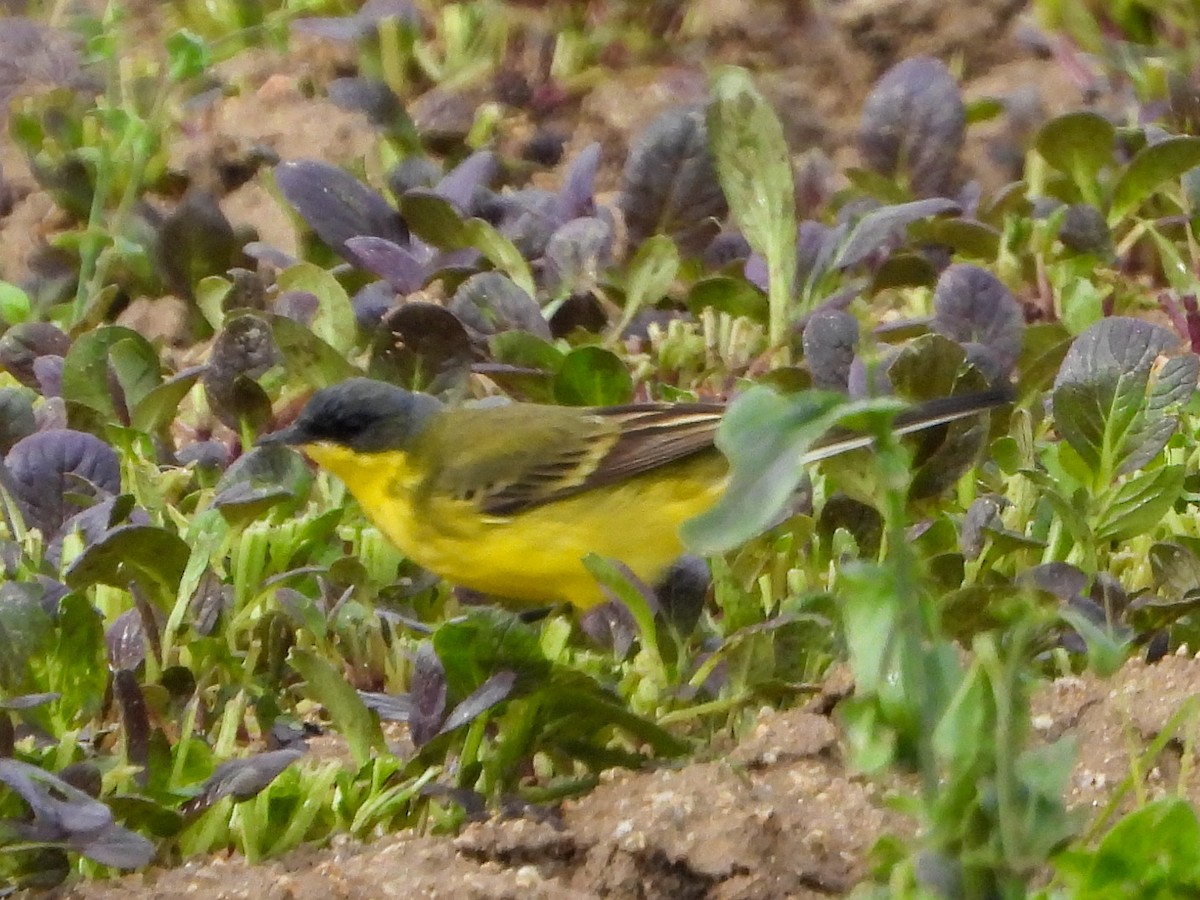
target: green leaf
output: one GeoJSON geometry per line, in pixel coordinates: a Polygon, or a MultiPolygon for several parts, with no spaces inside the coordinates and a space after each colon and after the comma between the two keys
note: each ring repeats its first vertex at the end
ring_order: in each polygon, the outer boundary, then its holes
{"type": "Polygon", "coordinates": [[[498,269],[506,274],[520,287],[532,296],[536,296],[536,288],[532,274],[528,264],[521,253],[511,241],[483,219],[473,218],[464,223],[463,230],[466,244],[478,250],[498,269]]]}
{"type": "Polygon", "coordinates": [[[664,297],[676,278],[680,263],[679,252],[673,240],[666,234],[657,234],[644,241],[628,264],[625,286],[625,304],[624,313],[627,320],[638,310],[646,306],[654,306],[664,297]]]}
{"type": "MultiPolygon", "coordinates": [[[[967,361],[961,345],[939,334],[928,334],[908,343],[899,353],[888,370],[888,376],[899,395],[911,401],[925,401],[960,393],[985,390],[988,386],[985,376],[967,361]]],[[[987,440],[989,418],[977,416],[951,423],[945,427],[944,438],[930,449],[928,441],[922,447],[922,455],[911,477],[909,496],[914,499],[934,496],[949,488],[975,463],[987,440]]]]}
{"type": "Polygon", "coordinates": [[[1200,361],[1193,353],[1169,357],[1179,340],[1169,329],[1138,320],[1113,316],[1092,326],[1073,343],[1056,378],[1053,394],[1054,421],[1058,432],[1102,481],[1141,468],[1161,451],[1177,426],[1177,417],[1167,411],[1186,404],[1195,390],[1200,361]]]}
{"type": "Polygon", "coordinates": [[[638,630],[643,649],[647,654],[648,665],[654,668],[649,674],[659,685],[667,685],[667,675],[658,645],[654,611],[647,599],[631,579],[632,573],[621,564],[591,553],[583,558],[583,563],[600,584],[607,588],[623,603],[633,618],[638,630]]]}
{"type": "Polygon", "coordinates": [[[272,335],[290,373],[298,377],[313,388],[320,389],[361,374],[346,358],[345,353],[340,353],[331,345],[299,322],[284,316],[275,315],[271,321],[272,335]]]}
{"type": "Polygon", "coordinates": [[[209,44],[202,37],[185,28],[171,31],[165,40],[169,63],[169,72],[171,81],[178,83],[198,76],[204,73],[212,63],[209,44]]]}
{"type": "Polygon", "coordinates": [[[118,417],[109,381],[110,352],[119,342],[130,342],[120,355],[126,368],[125,376],[142,396],[155,385],[147,385],[139,379],[145,375],[145,360],[152,359],[157,367],[157,355],[147,340],[135,331],[119,326],[104,326],[80,335],[72,345],[64,360],[62,376],[63,400],[78,404],[99,413],[110,422],[118,422],[118,417]]]}
{"type": "Polygon", "coordinates": [[[371,714],[358,694],[339,669],[310,650],[294,646],[288,655],[288,662],[305,680],[307,693],[324,706],[330,715],[335,729],[345,738],[356,766],[361,768],[370,762],[373,750],[385,751],[386,745],[377,718],[371,714]]]}
{"type": "Polygon", "coordinates": [[[158,354],[147,340],[138,335],[136,339],[125,339],[118,341],[109,348],[109,363],[123,392],[126,409],[132,411],[153,391],[161,385],[162,381],[158,354]]]}
{"type": "Polygon", "coordinates": [[[1169,797],[1147,804],[1122,818],[1102,840],[1093,857],[1085,879],[1072,896],[1077,900],[1109,900],[1120,897],[1183,898],[1200,894],[1200,824],[1195,811],[1186,799],[1169,797]]]}
{"type": "Polygon", "coordinates": [[[495,672],[507,670],[518,674],[517,688],[523,693],[545,680],[551,669],[551,664],[542,650],[535,632],[515,615],[500,609],[481,607],[472,610],[464,617],[443,625],[433,635],[434,648],[445,669],[448,686],[453,697],[463,698],[477,689],[495,672]]]}
{"type": "Polygon", "coordinates": [[[94,543],[88,546],[66,571],[65,580],[69,587],[78,591],[99,583],[127,589],[132,582],[144,583],[148,580],[164,588],[163,596],[174,597],[191,553],[187,544],[175,534],[151,525],[123,525],[112,529],[94,543]]]}
{"type": "Polygon", "coordinates": [[[991,751],[988,743],[993,739],[996,717],[995,704],[987,676],[977,662],[963,679],[937,724],[933,736],[933,750],[953,769],[967,769],[976,765],[977,761],[991,751]]]}
{"type": "Polygon", "coordinates": [[[54,621],[44,609],[32,585],[21,585],[11,581],[0,585],[0,694],[8,696],[18,695],[37,690],[38,686],[28,676],[29,661],[44,656],[56,635],[54,621]]]}
{"type": "Polygon", "coordinates": [[[1045,123],[1035,137],[1035,146],[1040,155],[1054,168],[1070,177],[1081,187],[1092,182],[1101,168],[1112,161],[1116,129],[1107,119],[1096,113],[1081,111],[1059,116],[1045,123]]]}
{"type": "Polygon", "coordinates": [[[555,397],[559,403],[576,406],[596,406],[615,405],[629,402],[633,394],[633,379],[625,363],[614,353],[598,346],[586,346],[574,349],[567,354],[554,377],[553,389],[555,397]]]}
{"type": "Polygon", "coordinates": [[[1181,177],[1186,171],[1200,165],[1200,137],[1176,136],[1143,148],[1122,171],[1113,190],[1113,198],[1108,217],[1110,226],[1118,223],[1139,206],[1167,181],[1181,177]]]}
{"type": "Polygon", "coordinates": [[[810,391],[794,396],[784,396],[767,387],[757,385],[736,399],[725,414],[715,442],[731,462],[730,482],[722,499],[710,510],[684,524],[680,534],[691,551],[705,556],[731,549],[769,528],[778,518],[801,481],[807,453],[828,430],[852,417],[894,416],[902,407],[896,400],[884,399],[852,401],[832,392],[810,391]]]}
{"type": "Polygon", "coordinates": [[[944,198],[930,198],[874,209],[861,217],[839,249],[832,264],[833,268],[844,269],[855,265],[864,260],[907,226],[929,217],[959,211],[959,204],[944,198]]]}
{"type": "Polygon", "coordinates": [[[80,594],[72,593],[63,598],[59,605],[56,621],[55,643],[49,653],[39,661],[44,667],[45,690],[59,694],[56,716],[64,726],[77,726],[100,711],[109,677],[102,619],[98,611],[80,594]]]}
{"type": "Polygon", "coordinates": [[[1097,541],[1126,540],[1148,532],[1158,525],[1180,497],[1183,490],[1186,471],[1183,465],[1173,465],[1136,473],[1116,487],[1111,488],[1101,500],[1102,512],[1093,528],[1097,541]]]}
{"type": "Polygon", "coordinates": [[[713,101],[709,108],[707,122],[719,179],[730,206],[731,216],[753,249],[767,261],[769,277],[770,341],[775,348],[784,345],[790,320],[796,264],[797,227],[790,155],[780,122],[771,106],[756,89],[747,70],[734,67],[719,68],[712,86],[713,101]]]}
{"type": "Polygon", "coordinates": [[[767,298],[754,284],[741,278],[718,275],[697,280],[692,286],[686,300],[688,309],[697,316],[705,309],[711,309],[737,317],[744,317],[761,324],[766,324],[769,317],[767,298]]]}
{"type": "Polygon", "coordinates": [[[32,313],[32,305],[28,294],[18,286],[6,281],[0,281],[0,320],[10,325],[18,324],[30,320],[32,313]]]}
{"type": "Polygon", "coordinates": [[[457,250],[472,245],[465,230],[462,216],[450,201],[431,190],[415,189],[404,194],[399,201],[401,214],[412,231],[422,240],[442,250],[457,250]]]}
{"type": "Polygon", "coordinates": [[[337,352],[347,354],[353,346],[357,336],[357,325],[350,300],[344,288],[328,271],[310,263],[299,263],[281,272],[276,280],[280,292],[296,290],[311,293],[317,297],[319,304],[310,326],[313,333],[327,343],[337,352]]]}
{"type": "Polygon", "coordinates": [[[1111,677],[1122,667],[1128,658],[1130,641],[1119,632],[1097,624],[1082,612],[1065,606],[1059,612],[1060,617],[1075,630],[1084,641],[1087,649],[1088,668],[1101,678],[1111,677]]]}
{"type": "Polygon", "coordinates": [[[140,401],[131,409],[131,426],[136,430],[153,434],[173,421],[179,410],[179,405],[203,373],[203,368],[197,366],[169,378],[144,395],[140,401]]]}

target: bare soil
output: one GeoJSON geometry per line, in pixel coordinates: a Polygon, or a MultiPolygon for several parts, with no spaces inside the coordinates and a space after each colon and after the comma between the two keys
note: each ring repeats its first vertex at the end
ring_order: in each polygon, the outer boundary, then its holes
{"type": "MultiPolygon", "coordinates": [[[[764,710],[751,734],[721,758],[651,771],[613,773],[591,794],[565,804],[551,817],[496,819],[469,825],[458,837],[389,836],[369,844],[343,840],[252,866],[237,856],[194,861],[174,869],[155,869],[108,882],[61,887],[44,895],[48,900],[163,900],[185,896],[230,900],[321,900],[325,898],[454,898],[458,900],[550,900],[688,898],[711,900],[842,897],[867,874],[867,851],[882,834],[911,832],[914,823],[889,807],[888,798],[913,787],[899,779],[882,786],[849,771],[835,719],[822,712],[848,691],[845,674],[834,674],[825,692],[802,709],[781,712],[764,710]]],[[[1040,740],[1071,734],[1080,748],[1067,799],[1090,819],[1120,793],[1117,812],[1149,799],[1179,793],[1200,804],[1200,779],[1194,778],[1196,718],[1187,719],[1156,759],[1145,759],[1146,750],[1200,683],[1200,660],[1176,654],[1152,665],[1131,661],[1114,679],[1064,678],[1042,687],[1034,701],[1034,728],[1040,740]]]]}
{"type": "MultiPolygon", "coordinates": [[[[801,710],[762,713],[753,734],[721,758],[652,771],[612,773],[591,795],[566,803],[551,819],[498,819],[470,825],[457,837],[388,836],[367,845],[345,839],[253,866],[236,856],[194,861],[170,870],[155,869],[109,882],[63,886],[44,896],[85,900],[182,897],[299,900],[326,898],[819,898],[843,895],[866,874],[867,852],[879,835],[913,828],[886,800],[905,784],[876,785],[849,772],[835,720],[824,712],[846,685],[835,678],[825,696],[801,710]]],[[[567,154],[598,138],[605,146],[604,187],[614,188],[631,138],[665,106],[702,97],[706,68],[716,61],[748,65],[779,110],[797,157],[807,148],[820,149],[839,169],[854,163],[858,113],[874,79],[899,59],[924,52],[958,64],[966,98],[1004,98],[1027,129],[1049,114],[1083,105],[1081,90],[1030,34],[1021,0],[947,4],[939,0],[841,0],[820,15],[792,0],[700,0],[692,5],[705,28],[681,35],[668,57],[649,65],[616,65],[594,89],[523,129],[552,128],[570,136],[567,154]]],[[[1200,802],[1189,740],[1173,739],[1156,760],[1142,760],[1145,749],[1200,682],[1200,661],[1176,655],[1151,666],[1133,662],[1109,682],[1089,677],[1059,680],[1038,692],[1034,730],[1045,740],[1071,733],[1081,749],[1069,793],[1073,806],[1097,812],[1124,786],[1122,805],[1177,790],[1200,802]]],[[[172,149],[173,166],[213,185],[222,166],[265,148],[283,159],[313,158],[358,164],[376,139],[365,118],[310,94],[305,85],[324,84],[343,62],[338,49],[307,42],[282,55],[256,50],[218,68],[223,94],[189,113],[184,137],[172,149]]],[[[31,255],[65,224],[12,143],[0,134],[0,166],[14,194],[10,212],[0,215],[0,278],[21,280],[31,255]]],[[[289,252],[296,247],[291,221],[257,179],[222,193],[221,206],[235,226],[250,225],[267,242],[289,252]]],[[[992,188],[1005,181],[1012,128],[990,127],[972,135],[963,172],[992,188]]],[[[180,315],[177,299],[139,300],[122,314],[125,323],[168,343],[180,315]]]]}

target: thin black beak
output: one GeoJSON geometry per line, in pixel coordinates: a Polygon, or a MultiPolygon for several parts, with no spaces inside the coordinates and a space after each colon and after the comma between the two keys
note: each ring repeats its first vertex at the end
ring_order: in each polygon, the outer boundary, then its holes
{"type": "Polygon", "coordinates": [[[304,438],[298,427],[294,424],[288,427],[264,436],[256,441],[255,446],[261,446],[278,445],[291,446],[304,443],[304,438]]]}

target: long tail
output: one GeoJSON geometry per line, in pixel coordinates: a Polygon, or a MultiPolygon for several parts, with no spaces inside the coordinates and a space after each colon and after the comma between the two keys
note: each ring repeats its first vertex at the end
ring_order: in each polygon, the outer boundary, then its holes
{"type": "MultiPolygon", "coordinates": [[[[1011,387],[1005,386],[969,394],[939,398],[921,403],[900,413],[895,419],[894,434],[906,435],[980,414],[996,407],[1012,402],[1015,395],[1011,387]]],[[[868,446],[875,440],[870,434],[837,430],[822,438],[816,446],[804,455],[802,462],[808,464],[868,446]]]]}

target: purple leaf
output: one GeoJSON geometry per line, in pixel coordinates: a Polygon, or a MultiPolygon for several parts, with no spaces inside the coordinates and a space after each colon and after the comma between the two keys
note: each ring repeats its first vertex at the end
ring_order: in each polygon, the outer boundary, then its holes
{"type": "Polygon", "coordinates": [[[422,20],[419,11],[411,0],[368,0],[354,15],[339,17],[303,17],[292,20],[291,28],[297,33],[346,42],[357,42],[370,36],[384,19],[393,18],[409,28],[419,27],[422,20]]]}
{"type": "Polygon", "coordinates": [[[858,321],[851,314],[837,310],[826,310],[814,314],[809,320],[803,332],[802,340],[805,358],[812,377],[814,387],[845,392],[848,387],[850,372],[857,348],[859,337],[858,321]]]}
{"type": "Polygon", "coordinates": [[[563,180],[557,196],[558,206],[557,214],[560,223],[564,223],[572,219],[593,215],[595,210],[593,195],[595,178],[598,171],[602,153],[602,148],[600,142],[593,142],[575,157],[563,180]]]}
{"type": "Polygon", "coordinates": [[[862,262],[878,250],[889,249],[889,244],[898,237],[906,226],[927,217],[949,213],[957,213],[960,207],[953,201],[941,198],[934,198],[876,208],[859,218],[832,264],[839,269],[847,269],[862,262]]]}
{"type": "Polygon", "coordinates": [[[527,188],[498,198],[503,208],[499,227],[502,233],[512,241],[527,259],[538,259],[544,254],[547,244],[556,228],[563,223],[559,221],[560,200],[558,196],[546,190],[534,188],[527,188]]]}
{"type": "Polygon", "coordinates": [[[526,331],[548,340],[551,336],[549,326],[535,300],[523,289],[502,273],[491,271],[476,274],[463,282],[447,304],[447,308],[470,330],[480,337],[513,330],[526,331]]]}
{"type": "Polygon", "coordinates": [[[346,248],[351,257],[351,261],[387,281],[397,293],[406,295],[418,291],[424,286],[427,274],[425,265],[407,248],[389,240],[373,236],[352,237],[346,241],[346,248]]]}
{"type": "Polygon", "coordinates": [[[277,183],[282,194],[318,236],[344,259],[353,263],[354,258],[346,248],[346,240],[361,235],[377,236],[402,245],[408,240],[408,231],[399,213],[379,194],[340,168],[318,161],[302,160],[280,163],[274,170],[277,183]]]}
{"type": "Polygon", "coordinates": [[[15,498],[26,512],[27,524],[40,530],[47,538],[56,534],[68,517],[83,508],[77,501],[68,498],[67,494],[89,494],[97,499],[120,491],[120,465],[116,453],[105,443],[91,434],[63,429],[35,433],[17,442],[5,457],[5,464],[12,482],[15,498]]]}
{"type": "Polygon", "coordinates": [[[357,324],[363,331],[371,331],[378,327],[382,319],[395,304],[397,299],[397,291],[389,282],[382,280],[366,284],[351,299],[352,306],[357,324]]]}
{"type": "Polygon", "coordinates": [[[699,255],[717,233],[728,210],[727,202],[720,188],[709,143],[704,113],[699,109],[677,108],[664,112],[642,134],[633,146],[624,170],[619,204],[628,227],[631,246],[636,246],[652,234],[665,233],[671,236],[683,254],[699,255]]]}
{"type": "Polygon", "coordinates": [[[1024,315],[1020,304],[1004,284],[987,270],[968,264],[955,264],[946,269],[938,280],[934,295],[934,330],[960,342],[973,342],[987,347],[1005,372],[1011,371],[1021,351],[1023,341],[1024,315]]]}
{"type": "Polygon", "coordinates": [[[517,679],[516,673],[511,671],[500,671],[489,678],[451,711],[441,726],[439,734],[449,733],[459,727],[472,721],[484,712],[508,698],[517,679]]]}
{"type": "Polygon", "coordinates": [[[610,262],[613,239],[613,233],[610,224],[599,217],[585,217],[567,223],[555,231],[546,248],[544,273],[548,291],[555,294],[565,285],[572,291],[590,288],[610,262]]]}
{"type": "Polygon", "coordinates": [[[113,695],[119,709],[125,740],[126,752],[128,761],[141,769],[135,777],[138,784],[144,788],[148,782],[149,773],[150,724],[145,698],[132,670],[121,668],[114,673],[113,684],[113,695]]]}
{"type": "Polygon", "coordinates": [[[921,197],[944,196],[950,193],[965,133],[965,108],[956,82],[944,64],[932,57],[914,57],[898,63],[880,78],[864,103],[859,139],[860,151],[868,166],[883,175],[891,177],[903,169],[914,192],[921,197]]]}
{"type": "Polygon", "coordinates": [[[410,695],[404,694],[396,695],[376,692],[358,691],[359,695],[367,708],[376,712],[381,720],[388,721],[408,722],[412,713],[413,703],[410,695]]]}
{"type": "Polygon", "coordinates": [[[422,747],[439,733],[444,717],[447,687],[445,670],[431,642],[423,641],[418,647],[414,657],[410,688],[412,706],[409,718],[409,726],[412,739],[416,747],[422,747]]]}
{"type": "Polygon", "coordinates": [[[27,828],[35,840],[50,843],[60,843],[103,864],[119,868],[137,868],[148,864],[154,858],[154,846],[150,841],[117,825],[109,808],[60,778],[29,764],[13,759],[0,759],[0,780],[27,803],[34,818],[27,828]]]}
{"type": "Polygon", "coordinates": [[[64,357],[71,346],[71,340],[63,331],[49,323],[34,322],[18,324],[7,329],[0,338],[0,367],[27,387],[40,388],[33,363],[42,356],[53,356],[64,357]]]}
{"type": "Polygon", "coordinates": [[[106,631],[106,641],[110,665],[115,669],[133,669],[140,665],[146,658],[145,636],[140,615],[137,609],[131,608],[117,617],[106,631]]]}
{"type": "Polygon", "coordinates": [[[185,816],[195,816],[212,806],[219,799],[229,795],[239,802],[253,798],[264,789],[288,767],[302,757],[307,752],[304,746],[290,746],[285,748],[263,752],[247,758],[229,760],[219,765],[205,782],[200,793],[180,809],[185,816]]]}
{"type": "Polygon", "coordinates": [[[496,176],[499,166],[496,155],[489,151],[477,151],[468,157],[443,178],[434,190],[435,193],[454,204],[463,216],[471,214],[475,194],[478,189],[487,187],[496,176]]]}

